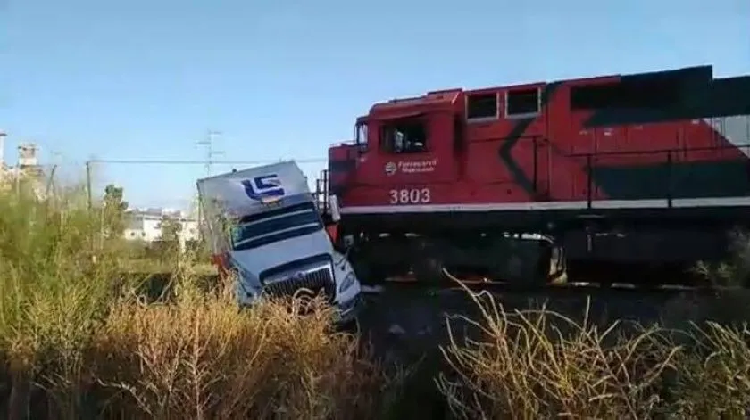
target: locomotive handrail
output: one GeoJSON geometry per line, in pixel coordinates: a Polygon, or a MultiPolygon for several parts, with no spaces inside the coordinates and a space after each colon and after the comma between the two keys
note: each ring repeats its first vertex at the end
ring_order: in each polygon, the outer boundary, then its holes
{"type": "MultiPolygon", "coordinates": [[[[590,210],[596,207],[595,202],[602,200],[606,200],[596,182],[597,172],[601,163],[600,158],[606,161],[607,157],[648,156],[648,165],[655,165],[661,167],[660,174],[656,179],[658,183],[653,185],[646,200],[664,200],[667,209],[673,208],[673,201],[682,197],[681,190],[684,186],[674,166],[693,159],[687,159],[689,154],[714,151],[719,152],[738,150],[750,156],[750,143],[692,147],[676,147],[650,150],[646,149],[619,151],[598,151],[571,153],[566,153],[547,138],[543,136],[528,135],[519,137],[523,140],[530,141],[534,143],[526,176],[534,189],[536,200],[585,200],[585,209],[590,210]],[[546,188],[541,184],[549,181],[551,173],[547,166],[552,159],[576,159],[585,179],[585,191],[572,192],[571,197],[549,198],[549,183],[546,188]],[[539,154],[542,147],[547,147],[555,156],[548,156],[544,161],[539,154]]],[[[372,181],[352,179],[346,184],[350,187],[378,187],[383,185],[379,180],[372,181]]],[[[452,185],[455,180],[430,181],[430,185],[452,185]]],[[[632,200],[641,200],[645,198],[621,198],[625,202],[632,200]]],[[[513,181],[503,181],[496,184],[505,184],[513,181]]],[[[750,162],[747,169],[750,177],[750,162]]],[[[703,157],[696,156],[699,161],[703,157]]],[[[496,182],[484,181],[492,184],[496,182]]],[[[327,207],[325,201],[322,206],[327,207]]],[[[497,141],[496,137],[491,141],[497,141]]]]}
{"type": "Polygon", "coordinates": [[[694,152],[720,150],[733,149],[739,149],[746,148],[750,151],[750,143],[744,143],[735,145],[733,144],[717,146],[703,147],[687,147],[681,148],[659,149],[650,150],[646,149],[637,150],[617,151],[589,152],[573,153],[565,154],[564,157],[581,157],[594,156],[617,155],[651,154],[679,152],[694,152]]]}
{"type": "MultiPolygon", "coordinates": [[[[750,152],[750,144],[743,144],[735,145],[671,149],[657,150],[624,151],[606,152],[594,152],[570,154],[566,157],[585,157],[586,161],[585,166],[586,178],[586,210],[592,210],[592,201],[596,201],[594,178],[593,173],[595,169],[594,164],[594,158],[602,156],[630,155],[639,154],[664,154],[666,155],[663,161],[666,171],[664,184],[666,187],[662,198],[666,200],[668,209],[673,208],[673,196],[674,190],[673,167],[675,162],[674,153],[727,150],[747,148],[750,152]]],[[[748,177],[750,177],[750,161],[748,164],[748,177]]]]}

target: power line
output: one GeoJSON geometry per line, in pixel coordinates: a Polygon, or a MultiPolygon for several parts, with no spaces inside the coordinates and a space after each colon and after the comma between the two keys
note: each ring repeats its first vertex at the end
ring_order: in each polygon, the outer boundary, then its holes
{"type": "Polygon", "coordinates": [[[220,132],[211,130],[208,130],[205,139],[196,143],[199,145],[205,145],[207,150],[206,151],[206,159],[205,161],[206,175],[210,176],[211,172],[211,168],[213,161],[213,156],[223,154],[223,152],[213,150],[214,140],[214,136],[220,135],[220,132]]]}
{"type": "MultiPolygon", "coordinates": [[[[94,163],[129,164],[199,164],[206,165],[206,160],[168,160],[136,159],[94,159],[87,162],[94,163]]],[[[257,165],[274,163],[282,161],[280,158],[275,160],[212,160],[210,164],[234,164],[257,165]]],[[[329,160],[326,158],[311,158],[307,159],[292,159],[298,163],[324,163],[329,160]]]]}

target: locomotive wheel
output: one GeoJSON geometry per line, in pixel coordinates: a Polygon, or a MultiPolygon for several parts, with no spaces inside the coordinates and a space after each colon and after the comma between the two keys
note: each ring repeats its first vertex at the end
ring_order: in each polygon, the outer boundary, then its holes
{"type": "Polygon", "coordinates": [[[555,284],[562,284],[567,283],[567,266],[565,256],[565,251],[563,247],[555,244],[551,244],[547,254],[541,259],[540,272],[543,272],[545,268],[547,269],[544,278],[544,283],[555,284]]]}
{"type": "Polygon", "coordinates": [[[411,270],[413,275],[418,282],[428,284],[441,284],[447,281],[444,271],[445,264],[436,245],[426,242],[420,242],[418,246],[414,261],[411,266],[411,270]]]}
{"type": "Polygon", "coordinates": [[[443,261],[437,258],[424,257],[418,259],[412,266],[412,272],[416,280],[421,283],[430,284],[438,284],[445,283],[447,279],[446,278],[443,271],[444,267],[443,261]]]}
{"type": "Polygon", "coordinates": [[[387,276],[386,272],[386,268],[381,265],[368,261],[358,261],[356,260],[351,262],[356,275],[362,285],[376,286],[384,283],[387,276]]]}

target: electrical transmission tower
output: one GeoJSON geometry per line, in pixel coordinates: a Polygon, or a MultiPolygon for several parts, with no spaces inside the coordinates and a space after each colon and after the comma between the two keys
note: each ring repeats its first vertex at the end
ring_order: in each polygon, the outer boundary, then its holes
{"type": "MultiPolygon", "coordinates": [[[[222,133],[212,130],[207,130],[205,138],[197,143],[199,145],[205,146],[206,150],[205,161],[206,176],[211,177],[211,169],[213,162],[215,156],[223,154],[223,152],[214,150],[214,138],[222,133]]],[[[200,201],[200,197],[199,195],[197,206],[197,217],[199,225],[204,225],[205,223],[203,212],[203,206],[200,201]]],[[[205,242],[205,226],[201,226],[200,233],[201,241],[205,242]]]]}
{"type": "Polygon", "coordinates": [[[201,145],[206,147],[206,158],[205,162],[206,176],[211,176],[211,169],[213,162],[213,158],[218,155],[220,155],[224,152],[216,151],[214,149],[214,138],[222,133],[212,130],[208,130],[204,139],[196,144],[201,145]]]}

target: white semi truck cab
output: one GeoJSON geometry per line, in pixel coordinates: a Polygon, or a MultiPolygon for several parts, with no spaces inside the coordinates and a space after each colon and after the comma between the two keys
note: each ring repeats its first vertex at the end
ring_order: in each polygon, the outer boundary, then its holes
{"type": "Polygon", "coordinates": [[[215,261],[221,270],[237,270],[237,298],[241,306],[249,306],[265,295],[293,295],[302,288],[317,293],[322,291],[337,309],[337,322],[346,322],[354,316],[360,297],[360,283],[345,256],[335,250],[321,219],[318,209],[303,173],[293,160],[223,174],[197,180],[197,186],[205,221],[206,237],[210,240],[215,261]]]}

